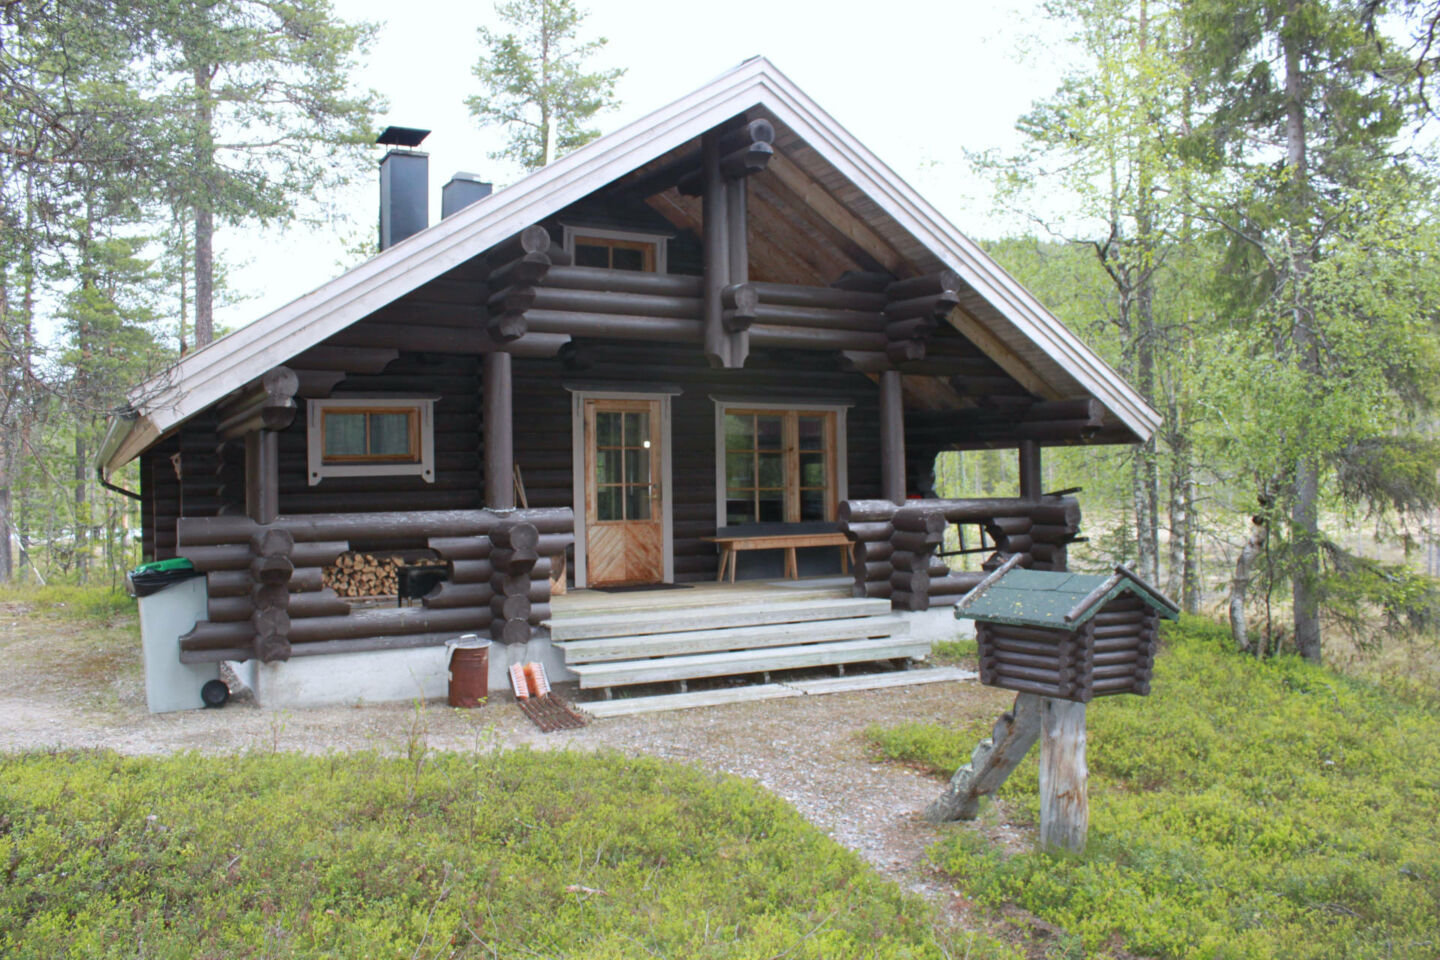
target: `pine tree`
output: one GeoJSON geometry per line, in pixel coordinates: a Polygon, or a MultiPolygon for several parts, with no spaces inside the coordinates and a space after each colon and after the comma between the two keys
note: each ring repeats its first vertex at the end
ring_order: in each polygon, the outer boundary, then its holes
{"type": "Polygon", "coordinates": [[[585,16],[570,0],[516,0],[496,6],[497,15],[514,29],[502,35],[482,26],[478,31],[483,52],[472,70],[483,91],[466,99],[467,106],[482,127],[498,127],[507,134],[507,146],[491,155],[495,159],[511,159],[527,170],[537,169],[598,137],[598,131],[586,125],[594,115],[616,105],[612,88],[625,71],[619,68],[586,72],[585,62],[607,44],[604,37],[581,42],[577,37],[585,16]]]}

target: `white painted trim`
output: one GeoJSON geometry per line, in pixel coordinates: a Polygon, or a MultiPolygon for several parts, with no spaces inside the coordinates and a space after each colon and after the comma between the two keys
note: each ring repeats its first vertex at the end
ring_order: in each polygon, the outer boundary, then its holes
{"type": "Polygon", "coordinates": [[[594,228],[581,225],[562,225],[562,246],[573,258],[575,253],[575,242],[577,237],[592,237],[598,239],[611,239],[653,244],[655,248],[655,273],[667,274],[667,250],[669,238],[653,233],[602,228],[594,228]]]}
{"type": "Polygon", "coordinates": [[[139,416],[104,466],[115,470],[148,446],[146,435],[161,436],[267,369],[280,364],[474,256],[743,111],[758,107],[768,110],[941,262],[954,270],[997,310],[1008,326],[996,335],[1028,340],[1143,440],[1153,435],[1161,419],[1126,382],[994,262],[763,57],[753,57],[687,95],[591,143],[386,250],[348,272],[207,347],[192,352],[167,371],[130,392],[129,404],[139,416]]]}
{"type": "Polygon", "coordinates": [[[579,589],[588,586],[588,571],[586,561],[585,469],[584,405],[587,400],[639,400],[659,402],[661,414],[661,485],[663,583],[674,583],[673,483],[672,394],[657,392],[568,389],[572,399],[572,509],[574,516],[575,588],[579,589]]]}
{"type": "Polygon", "coordinates": [[[715,460],[716,528],[726,527],[726,492],[724,415],[729,408],[762,409],[778,411],[822,412],[835,414],[835,476],[837,504],[848,499],[848,411],[853,403],[833,404],[793,403],[789,402],[739,401],[732,399],[720,399],[712,396],[715,408],[715,460]]]}
{"type": "Polygon", "coordinates": [[[330,477],[419,476],[428,483],[434,483],[434,423],[433,406],[436,398],[404,398],[388,396],[373,397],[317,398],[307,400],[307,484],[313,486],[330,477]],[[419,462],[334,464],[325,464],[323,458],[321,425],[325,410],[377,406],[419,411],[420,425],[420,457],[419,462]]]}

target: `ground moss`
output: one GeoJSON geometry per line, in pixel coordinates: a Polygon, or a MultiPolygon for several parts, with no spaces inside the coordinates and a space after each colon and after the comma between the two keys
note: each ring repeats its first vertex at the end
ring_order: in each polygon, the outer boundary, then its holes
{"type": "Polygon", "coordinates": [[[0,957],[37,957],[637,957],[1000,957],[1008,950],[981,937],[941,929],[931,908],[880,877],[770,794],[746,782],[652,759],[523,750],[385,758],[374,755],[127,758],[105,752],[0,757],[0,957]]]}
{"type": "MultiPolygon", "coordinates": [[[[1120,948],[1160,957],[1268,958],[1433,958],[1440,954],[1440,827],[1440,715],[1428,705],[1287,657],[1264,663],[1236,655],[1226,631],[1202,620],[1189,620],[1166,631],[1152,696],[1106,698],[1091,704],[1088,714],[1091,821],[1089,848],[1081,857],[1005,853],[968,827],[957,826],[931,854],[973,899],[994,906],[1016,904],[1061,927],[1101,954],[1120,948]]],[[[946,776],[963,763],[987,725],[950,728],[913,724],[866,732],[886,755],[946,776]]],[[[1033,754],[1001,792],[1012,818],[1033,821],[1038,815],[1036,763],[1033,754]]]]}

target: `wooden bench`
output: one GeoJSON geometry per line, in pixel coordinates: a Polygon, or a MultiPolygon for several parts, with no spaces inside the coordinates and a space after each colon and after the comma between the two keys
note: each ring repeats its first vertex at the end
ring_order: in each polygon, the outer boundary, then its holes
{"type": "Polygon", "coordinates": [[[848,573],[851,542],[845,533],[830,528],[832,524],[799,524],[753,524],[742,527],[721,528],[714,537],[703,538],[717,544],[720,552],[720,562],[716,582],[724,582],[728,570],[730,582],[735,582],[738,552],[751,550],[781,549],[785,551],[785,577],[798,580],[797,548],[838,547],[841,552],[842,573],[848,573]]]}

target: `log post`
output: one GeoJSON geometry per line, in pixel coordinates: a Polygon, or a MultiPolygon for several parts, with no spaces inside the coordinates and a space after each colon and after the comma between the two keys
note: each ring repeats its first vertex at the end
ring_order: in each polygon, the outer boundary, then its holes
{"type": "Polygon", "coordinates": [[[703,195],[702,200],[704,284],[703,311],[704,351],[711,368],[726,368],[731,366],[731,341],[723,325],[722,291],[731,281],[728,217],[730,205],[728,201],[728,185],[721,171],[720,135],[718,131],[710,131],[702,136],[703,195]]]}
{"type": "Polygon", "coordinates": [[[1019,444],[1018,452],[1019,466],[1019,494],[1022,499],[1037,500],[1042,496],[1041,450],[1039,442],[1035,440],[1022,440],[1019,444]]]}
{"type": "Polygon", "coordinates": [[[898,371],[890,370],[879,373],[880,396],[881,472],[881,498],[897,504],[903,503],[906,495],[904,419],[902,400],[902,386],[901,375],[898,371]]]}
{"type": "Polygon", "coordinates": [[[955,773],[943,794],[926,808],[925,818],[936,823],[958,820],[973,820],[978,814],[981,798],[996,792],[1027,754],[1040,735],[1042,712],[1040,696],[1030,693],[1018,693],[1012,708],[996,721],[990,737],[981,741],[972,753],[970,762],[955,773]]]}
{"type": "MultiPolygon", "coordinates": [[[[726,225],[728,229],[727,250],[729,281],[727,288],[748,283],[748,254],[747,219],[748,177],[743,176],[726,182],[726,225]]],[[[749,351],[748,325],[729,332],[729,367],[743,367],[749,351]]]]}
{"type": "Polygon", "coordinates": [[[1085,704],[1047,697],[1042,700],[1041,745],[1039,784],[1041,807],[1040,846],[1078,852],[1084,849],[1088,828],[1088,809],[1086,747],[1085,704]]]}
{"type": "Polygon", "coordinates": [[[271,523],[279,513],[279,467],[278,434],[268,429],[245,434],[245,465],[246,483],[245,492],[246,514],[253,521],[263,524],[271,523]]]}
{"type": "Polygon", "coordinates": [[[483,384],[483,420],[485,475],[485,505],[492,509],[512,509],[515,505],[514,481],[512,359],[508,353],[496,351],[484,355],[483,384]]]}

